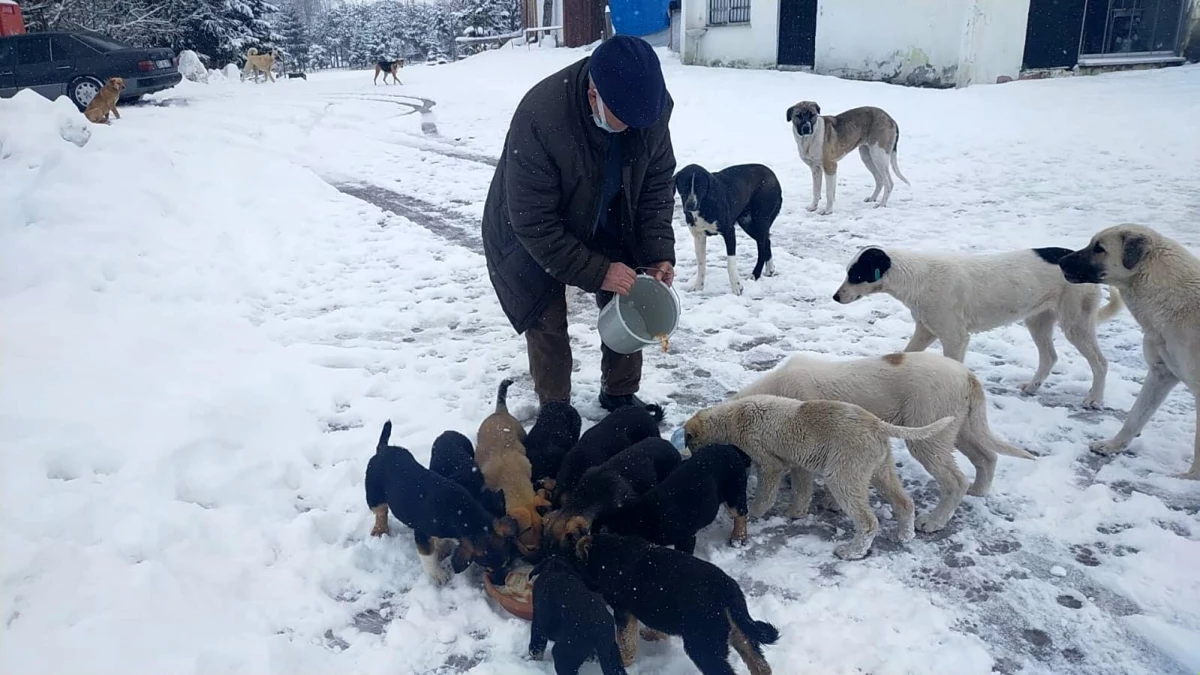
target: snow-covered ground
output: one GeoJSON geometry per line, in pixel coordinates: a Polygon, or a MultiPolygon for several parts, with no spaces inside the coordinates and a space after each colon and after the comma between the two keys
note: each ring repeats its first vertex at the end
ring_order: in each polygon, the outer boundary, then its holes
{"type": "MultiPolygon", "coordinates": [[[[529,628],[484,599],[477,576],[463,575],[439,590],[423,575],[407,532],[372,540],[361,477],[384,419],[395,421],[394,439],[425,461],[433,438],[450,427],[473,435],[503,374],[517,374],[514,411],[527,418],[535,411],[522,347],[494,301],[479,245],[478,219],[510,114],[530,84],[583,55],[582,51],[514,49],[443,66],[405,68],[402,86],[372,87],[370,72],[330,73],[270,84],[184,83],[85,135],[67,107],[26,96],[0,103],[0,612],[0,673],[552,673],[552,664],[525,659],[529,628]]],[[[1128,221],[1147,223],[1199,250],[1200,67],[935,91],[787,73],[686,68],[664,53],[666,77],[676,105],[672,128],[679,165],[766,162],[783,180],[786,204],[773,232],[779,274],[731,296],[717,255],[704,293],[686,290],[696,268],[690,238],[680,224],[677,244],[684,317],[670,354],[647,351],[644,396],[668,402],[671,424],[737,389],[792,352],[871,356],[902,348],[913,326],[897,301],[876,296],[844,308],[831,300],[851,253],[866,243],[979,252],[1038,246],[1078,247],[1103,226],[1128,221]],[[899,184],[888,209],[869,209],[870,174],[853,155],[843,163],[837,213],[823,217],[805,212],[810,180],[794,149],[784,111],[801,99],[817,100],[826,112],[869,103],[886,108],[902,127],[899,163],[913,185],[899,184]]],[[[1101,328],[1101,344],[1111,364],[1106,411],[1080,408],[1091,376],[1085,361],[1058,335],[1060,362],[1041,393],[1030,399],[1015,391],[1037,363],[1033,342],[1019,324],[976,337],[966,362],[988,385],[994,431],[1041,456],[1035,463],[1002,458],[992,496],[965,500],[946,531],[897,545],[887,508],[874,554],[860,562],[839,562],[831,553],[849,521],[821,510],[794,524],[779,511],[751,527],[753,547],[726,549],[727,521],[708,530],[697,552],[734,575],[749,595],[753,615],[777,624],[784,637],[765,653],[780,675],[1049,673],[1170,675],[1200,671],[1200,485],[1171,478],[1190,462],[1195,407],[1182,388],[1170,397],[1129,453],[1107,461],[1087,453],[1086,442],[1115,432],[1143,377],[1139,330],[1126,312],[1101,328]]],[[[599,356],[593,303],[573,296],[577,407],[596,418],[599,356]]],[[[678,642],[646,644],[632,674],[694,673],[678,642]]],[[[904,482],[924,510],[937,494],[932,479],[900,448],[904,482]]],[[[742,237],[743,270],[751,268],[753,247],[742,237]]]]}

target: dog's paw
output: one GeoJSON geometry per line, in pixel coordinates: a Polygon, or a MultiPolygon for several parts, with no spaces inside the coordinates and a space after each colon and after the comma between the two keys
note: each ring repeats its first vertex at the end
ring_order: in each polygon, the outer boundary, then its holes
{"type": "Polygon", "coordinates": [[[822,208],[818,211],[819,215],[829,215],[833,213],[832,207],[826,207],[822,208]]]}
{"type": "Polygon", "coordinates": [[[764,268],[763,275],[768,277],[772,277],[776,275],[776,269],[773,260],[766,262],[764,268]]]}
{"type": "Polygon", "coordinates": [[[1089,450],[1094,453],[1102,455],[1110,455],[1120,453],[1125,449],[1126,445],[1112,439],[1105,441],[1099,441],[1089,444],[1089,450]]]}
{"type": "Polygon", "coordinates": [[[704,290],[704,283],[699,281],[692,284],[687,288],[691,292],[700,292],[704,290]]]}
{"type": "Polygon", "coordinates": [[[436,586],[443,586],[450,582],[454,575],[452,571],[442,566],[440,564],[436,570],[432,569],[428,570],[431,579],[436,586]]]}
{"type": "Polygon", "coordinates": [[[882,201],[877,201],[874,205],[873,209],[874,208],[883,208],[887,206],[886,202],[882,201]]]}
{"type": "Polygon", "coordinates": [[[539,661],[543,660],[544,656],[544,650],[533,651],[531,650],[528,654],[528,659],[534,661],[539,661]]]}
{"type": "Polygon", "coordinates": [[[740,281],[736,281],[731,287],[731,291],[734,295],[739,296],[743,293],[743,285],[740,281]]]}
{"type": "Polygon", "coordinates": [[[913,523],[909,522],[906,527],[903,526],[897,529],[897,538],[899,542],[906,543],[915,539],[915,531],[913,523]]]}
{"type": "Polygon", "coordinates": [[[837,546],[834,551],[835,555],[842,560],[858,560],[864,558],[869,550],[869,548],[858,546],[852,542],[837,546]]]}
{"type": "Polygon", "coordinates": [[[917,516],[915,520],[915,529],[925,533],[933,533],[941,530],[946,526],[946,521],[940,518],[936,518],[930,513],[926,513],[917,516]]]}
{"type": "Polygon", "coordinates": [[[817,211],[818,205],[814,203],[807,206],[806,209],[809,212],[813,212],[817,211]]]}
{"type": "Polygon", "coordinates": [[[370,533],[372,537],[380,537],[384,535],[389,533],[389,528],[387,524],[377,525],[373,527],[370,533]]]}
{"type": "Polygon", "coordinates": [[[1174,477],[1179,479],[1188,480],[1200,481],[1200,471],[1196,470],[1192,470],[1187,472],[1176,474],[1174,474],[1174,477]]]}
{"type": "Polygon", "coordinates": [[[1097,396],[1089,395],[1084,400],[1082,404],[1085,409],[1095,409],[1093,410],[1103,409],[1103,396],[1097,396]]]}
{"type": "Polygon", "coordinates": [[[1023,384],[1018,387],[1019,391],[1026,395],[1034,395],[1041,387],[1044,381],[1038,380],[1033,380],[1023,384]]]}
{"type": "Polygon", "coordinates": [[[863,199],[863,201],[867,203],[873,202],[877,201],[875,196],[869,196],[863,199]]]}

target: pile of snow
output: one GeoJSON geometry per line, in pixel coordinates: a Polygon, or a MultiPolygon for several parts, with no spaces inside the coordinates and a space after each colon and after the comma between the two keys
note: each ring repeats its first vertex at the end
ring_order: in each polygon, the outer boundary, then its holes
{"type": "Polygon", "coordinates": [[[52,102],[30,90],[21,90],[12,99],[0,99],[0,160],[14,159],[26,162],[25,166],[36,167],[65,150],[66,142],[82,148],[88,141],[91,134],[88,121],[65,96],[52,102]]]}
{"type": "Polygon", "coordinates": [[[194,82],[207,83],[208,79],[208,71],[198,55],[193,50],[184,50],[179,53],[178,62],[178,71],[187,79],[194,82]]]}

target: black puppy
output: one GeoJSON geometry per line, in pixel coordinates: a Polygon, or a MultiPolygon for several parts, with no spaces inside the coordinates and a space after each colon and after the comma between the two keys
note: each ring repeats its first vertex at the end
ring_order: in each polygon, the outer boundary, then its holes
{"type": "Polygon", "coordinates": [[[775,274],[770,244],[770,228],[781,210],[782,192],[778,179],[768,167],[758,164],[737,165],[712,174],[695,164],[684,167],[676,176],[675,185],[683,203],[685,219],[693,236],[698,267],[694,289],[702,290],[705,282],[706,262],[706,237],[719,234],[724,240],[727,253],[727,269],[733,294],[740,295],[742,290],[736,266],[736,243],[735,222],[757,243],[757,260],[752,276],[756,281],[765,272],[768,277],[775,274]]]}
{"type": "Polygon", "coordinates": [[[431,449],[430,470],[453,481],[466,489],[486,509],[495,517],[503,517],[506,512],[503,492],[487,489],[483,476],[474,460],[474,449],[469,439],[459,432],[451,430],[443,433],[435,440],[431,449]]]}
{"type": "Polygon", "coordinates": [[[578,442],[564,457],[555,481],[554,492],[555,499],[561,500],[563,496],[571,491],[587,469],[601,464],[626,448],[643,439],[660,435],[658,424],[665,415],[660,405],[648,405],[644,407],[636,406],[627,406],[616,410],[582,434],[578,442]]]}
{"type": "Polygon", "coordinates": [[[306,73],[302,72],[288,72],[287,75],[287,79],[302,79],[307,81],[306,73]]]}
{"type": "Polygon", "coordinates": [[[564,557],[551,556],[534,567],[528,576],[531,582],[536,581],[533,586],[533,614],[528,654],[536,660],[542,660],[548,639],[555,643],[552,652],[556,675],[576,675],[584,662],[594,656],[599,662],[603,675],[625,675],[626,671],[622,664],[620,652],[615,640],[614,621],[602,596],[590,590],[564,557]]]}
{"type": "Polygon", "coordinates": [[[694,552],[697,532],[713,522],[720,505],[724,504],[735,521],[729,543],[743,543],[746,539],[747,479],[751,458],[733,445],[709,445],[698,449],[691,458],[681,464],[656,487],[641,497],[632,499],[615,509],[601,513],[592,523],[592,531],[639,537],[651,543],[675,548],[690,554],[694,552]]]}
{"type": "Polygon", "coordinates": [[[735,580],[714,565],[677,550],[651,545],[640,539],[609,534],[597,534],[584,537],[577,543],[575,552],[585,580],[598,589],[612,608],[620,633],[618,640],[624,663],[630,663],[636,651],[636,622],[640,621],[650,629],[683,638],[685,651],[703,675],[735,675],[728,661],[728,648],[731,644],[754,675],[770,674],[770,667],[762,655],[761,644],[775,644],[779,637],[777,629],[769,623],[755,620],[749,614],[744,595],[735,580]]]}
{"type": "Polygon", "coordinates": [[[512,556],[513,540],[517,533],[517,523],[510,517],[497,518],[488,513],[462,486],[420,465],[406,448],[388,445],[392,426],[390,420],[384,424],[374,456],[369,460],[365,475],[366,502],[375,515],[372,537],[388,533],[388,511],[412,529],[422,566],[436,583],[445,583],[450,577],[436,556],[435,539],[456,539],[460,542],[452,558],[453,573],[460,573],[473,561],[485,568],[494,583],[504,584],[505,568],[512,556]]]}
{"type": "Polygon", "coordinates": [[[576,409],[568,403],[559,401],[551,401],[541,407],[536,422],[528,434],[525,443],[526,454],[531,464],[531,479],[535,487],[541,486],[552,491],[554,487],[554,479],[559,471],[564,455],[580,440],[581,418],[576,409]]]}
{"type": "Polygon", "coordinates": [[[573,545],[576,539],[587,531],[596,517],[609,510],[618,508],[639,496],[649,492],[662,482],[682,461],[679,453],[670,442],[656,436],[641,440],[597,466],[587,469],[571,492],[564,496],[561,509],[547,516],[544,531],[557,546],[573,545]]]}

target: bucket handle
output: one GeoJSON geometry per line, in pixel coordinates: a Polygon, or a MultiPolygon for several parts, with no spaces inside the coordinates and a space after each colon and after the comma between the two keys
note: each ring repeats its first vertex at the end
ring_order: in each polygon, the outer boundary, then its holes
{"type": "MultiPolygon", "coordinates": [[[[634,271],[640,275],[647,276],[653,279],[653,275],[647,274],[650,270],[661,271],[655,268],[644,266],[634,267],[634,271]]],[[[668,285],[664,283],[663,285],[667,287],[673,295],[677,303],[679,303],[679,296],[673,285],[674,284],[668,285]]]]}

